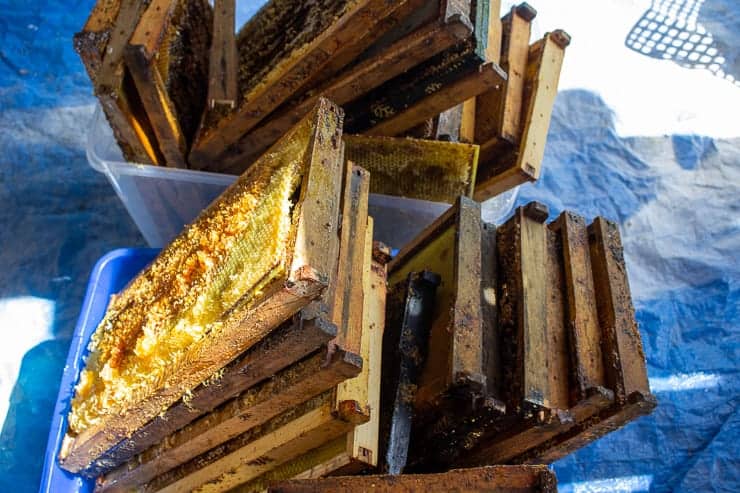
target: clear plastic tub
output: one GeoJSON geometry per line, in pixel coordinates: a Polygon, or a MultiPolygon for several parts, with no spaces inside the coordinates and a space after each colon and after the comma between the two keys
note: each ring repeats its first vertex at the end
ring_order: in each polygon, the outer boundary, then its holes
{"type": "MultiPolygon", "coordinates": [[[[87,158],[92,167],[106,176],[149,245],[158,248],[167,244],[191,221],[235,180],[236,176],[199,171],[178,169],[131,163],[124,160],[101,109],[96,107],[87,141],[87,158]]],[[[370,201],[370,214],[374,217],[376,230],[375,239],[397,249],[413,238],[448,208],[448,204],[371,194],[370,201]]],[[[510,213],[516,197],[516,189],[483,203],[483,218],[490,222],[499,223],[510,213]]]]}

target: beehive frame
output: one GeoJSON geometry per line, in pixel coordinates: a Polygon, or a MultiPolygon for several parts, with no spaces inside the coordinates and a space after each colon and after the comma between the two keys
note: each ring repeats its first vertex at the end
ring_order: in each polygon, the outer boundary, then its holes
{"type": "MultiPolygon", "coordinates": [[[[258,83],[248,81],[240,82],[240,96],[235,110],[215,121],[204,119],[191,150],[190,161],[197,167],[206,168],[263,119],[294,94],[316,74],[324,69],[334,59],[339,60],[357,52],[356,41],[375,31],[379,22],[398,7],[398,2],[388,2],[384,0],[335,0],[336,15],[328,25],[300,46],[289,48],[290,52],[268,57],[268,66],[258,67],[262,73],[258,83]]],[[[253,47],[254,40],[264,40],[269,45],[268,35],[272,32],[282,33],[284,26],[270,24],[283,16],[297,20],[299,11],[303,15],[314,15],[312,3],[298,3],[285,0],[274,0],[262,8],[237,34],[237,46],[253,47]]],[[[246,70],[242,59],[240,63],[240,73],[246,70]]],[[[245,76],[253,77],[252,71],[247,71],[245,76]]],[[[322,10],[317,15],[331,14],[322,10]]]]}
{"type": "Polygon", "coordinates": [[[208,60],[211,42],[212,9],[206,0],[185,1],[181,0],[152,0],[139,22],[125,50],[126,64],[131,74],[154,132],[164,165],[179,168],[187,168],[188,149],[206,106],[208,83],[208,60]]]}
{"type": "Polygon", "coordinates": [[[472,36],[472,26],[468,18],[449,6],[446,0],[441,1],[438,9],[433,8],[435,3],[422,0],[409,0],[384,20],[393,23],[395,29],[390,29],[355,62],[345,70],[302,95],[285,103],[258,127],[241,138],[232,150],[217,161],[209,164],[209,169],[239,172],[254,161],[270,144],[276,140],[314,105],[317,98],[323,96],[340,105],[344,105],[454,45],[472,36]]]}
{"type": "MultiPolygon", "coordinates": [[[[253,428],[204,454],[165,473],[142,487],[142,491],[178,491],[197,488],[203,491],[225,491],[238,485],[251,482],[319,446],[340,438],[346,441],[348,433],[352,435],[352,449],[362,453],[359,448],[373,440],[373,432],[368,435],[356,428],[370,422],[373,401],[379,397],[379,382],[371,374],[379,372],[369,364],[364,364],[360,374],[340,384],[335,388],[293,408],[257,427],[253,428]]],[[[373,339],[378,339],[371,326],[376,321],[375,317],[363,317],[363,303],[372,303],[376,309],[383,306],[384,293],[368,291],[368,299],[371,294],[380,296],[375,300],[361,300],[359,305],[349,306],[351,313],[344,318],[351,323],[354,316],[359,315],[361,323],[360,342],[363,361],[369,363],[379,358],[372,353],[373,339]]],[[[368,217],[368,224],[363,240],[362,285],[368,285],[371,273],[372,219],[368,217]]],[[[344,302],[346,307],[350,296],[348,292],[344,302]]]]}
{"type": "MultiPolygon", "coordinates": [[[[483,201],[523,183],[537,180],[540,175],[545,145],[566,47],[570,42],[570,36],[562,30],[557,30],[547,34],[529,47],[524,81],[522,111],[518,142],[512,146],[510,139],[497,136],[481,142],[481,157],[475,195],[476,200],[483,201]]],[[[520,86],[512,84],[512,88],[520,86]]]]}
{"type": "Polygon", "coordinates": [[[159,158],[154,134],[130,76],[123,63],[123,51],[147,5],[146,0],[98,0],[81,31],[74,35],[74,46],[80,57],[93,84],[95,92],[125,158],[129,161],[140,163],[157,163],[159,158]]]}
{"type": "MultiPolygon", "coordinates": [[[[270,166],[271,160],[280,159],[280,153],[290,152],[289,162],[297,156],[305,172],[302,176],[293,230],[287,256],[281,261],[284,268],[248,303],[232,309],[222,323],[219,338],[203,338],[200,344],[188,348],[188,368],[166,377],[159,388],[147,388],[143,394],[118,412],[102,416],[101,421],[73,436],[67,432],[60,455],[60,464],[67,470],[78,473],[117,444],[126,439],[165,409],[183,397],[184,393],[206,380],[313,300],[319,297],[331,283],[337,269],[339,243],[338,230],[342,174],[341,139],[342,111],[325,100],[321,100],[314,111],[273,147],[273,153],[265,158],[264,166],[270,166]]],[[[158,257],[140,276],[165,268],[167,259],[179,254],[177,249],[189,244],[189,233],[238,197],[240,192],[261,169],[259,164],[252,173],[245,174],[216,201],[169,246],[158,257]]],[[[319,308],[317,314],[329,319],[328,308],[319,308]]],[[[126,290],[120,301],[125,304],[126,290]]]]}

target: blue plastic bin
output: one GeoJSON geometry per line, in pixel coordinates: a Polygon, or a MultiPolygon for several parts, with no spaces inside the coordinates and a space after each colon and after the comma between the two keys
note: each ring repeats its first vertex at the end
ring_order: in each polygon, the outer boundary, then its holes
{"type": "Polygon", "coordinates": [[[154,259],[160,249],[133,248],[115,250],[102,257],[96,264],[91,274],[81,312],[71,343],[61,382],[50,431],[46,452],[40,487],[40,492],[64,493],[69,492],[93,492],[95,481],[70,474],[59,467],[56,460],[66,428],[68,411],[77,375],[87,351],[88,340],[103,317],[111,295],[120,292],[132,278],[154,259]]]}

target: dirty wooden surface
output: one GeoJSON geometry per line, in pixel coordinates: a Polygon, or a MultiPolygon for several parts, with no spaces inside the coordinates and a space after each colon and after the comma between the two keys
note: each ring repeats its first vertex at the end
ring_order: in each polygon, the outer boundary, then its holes
{"type": "Polygon", "coordinates": [[[557,492],[557,481],[553,473],[544,466],[495,466],[491,467],[455,470],[440,474],[338,477],[319,479],[286,481],[271,486],[268,491],[272,493],[312,493],[316,492],[343,493],[362,491],[376,491],[380,493],[426,493],[432,491],[457,491],[494,493],[535,492],[557,492]]]}

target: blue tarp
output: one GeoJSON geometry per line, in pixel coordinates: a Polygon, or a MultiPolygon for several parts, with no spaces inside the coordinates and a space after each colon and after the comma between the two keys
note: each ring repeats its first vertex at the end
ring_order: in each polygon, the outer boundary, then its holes
{"type": "MultiPolygon", "coordinates": [[[[519,204],[535,199],[549,204],[552,216],[567,208],[590,218],[600,214],[620,222],[637,313],[646,351],[652,387],[660,402],[654,413],[554,464],[563,491],[740,491],[740,375],[739,371],[740,335],[740,138],[719,139],[702,135],[621,136],[615,131],[620,116],[607,106],[597,89],[568,89],[558,94],[540,183],[521,187],[519,204]]],[[[71,47],[71,35],[83,24],[93,1],[30,1],[0,0],[0,309],[0,491],[37,491],[49,423],[64,361],[90,270],[99,256],[116,247],[143,245],[143,240],[103,176],[89,168],[84,155],[85,136],[94,101],[86,75],[71,47]]],[[[728,74],[736,68],[740,10],[733,0],[710,1],[709,21],[723,35],[728,74]]],[[[726,107],[730,138],[740,136],[736,116],[740,108],[726,107]]]]}

